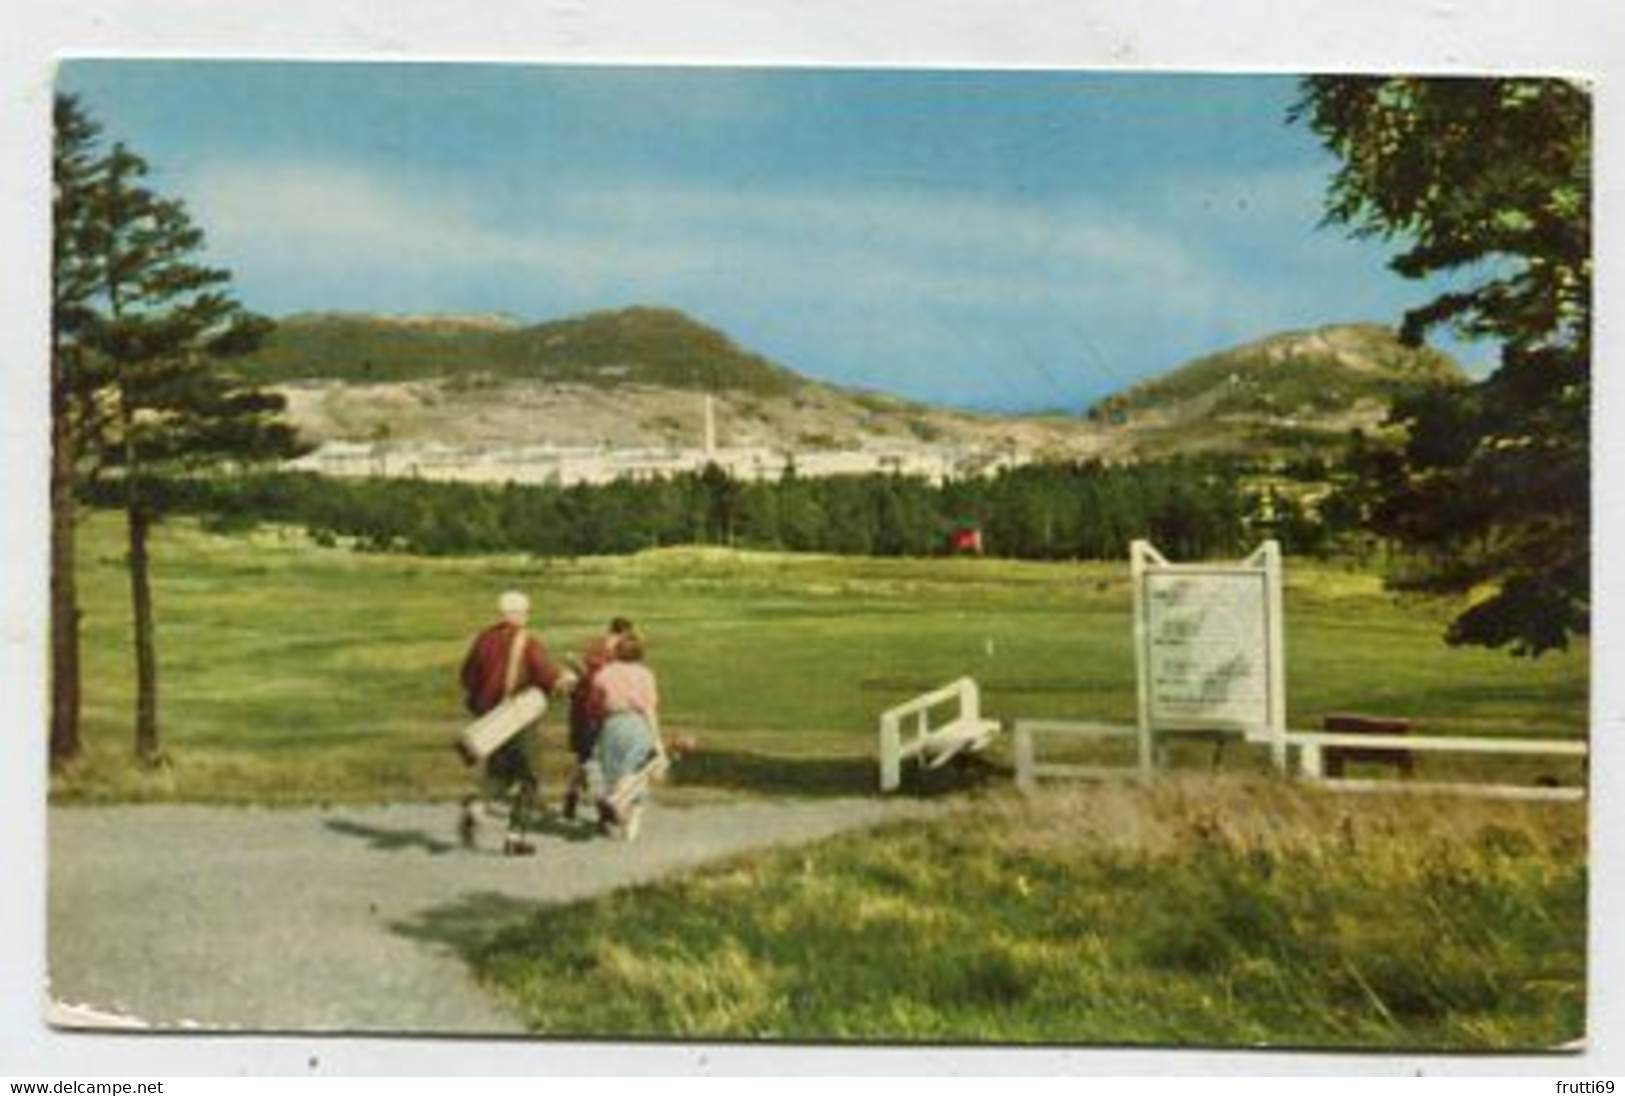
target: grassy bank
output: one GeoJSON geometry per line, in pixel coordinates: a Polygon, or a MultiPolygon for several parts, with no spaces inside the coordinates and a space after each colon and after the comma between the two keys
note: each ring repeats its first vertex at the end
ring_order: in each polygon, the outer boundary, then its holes
{"type": "MultiPolygon", "coordinates": [[[[968,672],[985,685],[989,712],[1002,719],[1043,716],[1132,721],[1136,705],[1127,563],[1044,564],[971,559],[889,560],[675,549],[610,559],[538,562],[519,557],[436,560],[361,554],[273,530],[219,537],[180,520],[157,531],[155,563],[163,737],[173,764],[148,774],[131,765],[132,684],[127,583],[116,517],[95,513],[85,525],[80,557],[85,627],[85,762],[52,783],[58,800],[170,798],[273,802],[405,799],[459,795],[466,776],[446,745],[463,718],[454,675],[467,639],[493,617],[495,593],[510,585],[528,590],[538,605],[537,629],[556,652],[579,650],[613,613],[630,614],[647,629],[670,725],[698,734],[703,750],[683,766],[673,794],[848,794],[872,789],[875,719],[891,703],[968,672]]],[[[1587,651],[1530,661],[1444,646],[1439,637],[1452,606],[1393,599],[1373,576],[1287,561],[1288,712],[1294,726],[1312,726],[1329,710],[1406,714],[1436,733],[1582,735],[1586,720],[1587,651]]],[[[557,719],[550,716],[551,776],[564,764],[557,719]]]]}
{"type": "Polygon", "coordinates": [[[683,879],[502,923],[482,921],[477,900],[426,917],[415,930],[458,942],[482,978],[515,1005],[538,1034],[740,1039],[1467,1049],[1549,1049],[1583,1036],[1586,902],[1583,807],[1336,797],[1273,782],[1187,776],[1147,791],[1121,787],[1051,791],[1030,802],[1002,792],[941,818],[776,854],[741,858],[683,879]],[[460,936],[449,928],[483,923],[486,931],[460,936]]]}

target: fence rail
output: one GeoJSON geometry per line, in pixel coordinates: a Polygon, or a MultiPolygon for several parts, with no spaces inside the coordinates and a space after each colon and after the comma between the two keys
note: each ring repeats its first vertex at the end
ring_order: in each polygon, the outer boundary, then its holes
{"type": "Polygon", "coordinates": [[[1447,752],[1492,753],[1585,757],[1588,753],[1588,745],[1584,741],[1565,739],[1526,739],[1444,736],[1420,736],[1408,734],[1377,734],[1311,731],[1288,731],[1287,743],[1307,749],[1327,746],[1381,749],[1411,749],[1447,752]]]}
{"type": "Polygon", "coordinates": [[[1014,721],[1013,732],[1017,787],[1024,792],[1035,791],[1039,777],[1086,778],[1116,778],[1131,776],[1144,780],[1150,777],[1152,770],[1149,739],[1139,726],[1085,721],[1022,719],[1014,721]],[[1135,739],[1138,746],[1136,762],[1133,766],[1089,765],[1039,762],[1037,754],[1039,736],[1055,736],[1078,740],[1135,739]]]}
{"type": "MultiPolygon", "coordinates": [[[[1569,739],[1537,739],[1310,731],[1288,731],[1286,745],[1299,749],[1299,774],[1328,790],[1359,792],[1405,792],[1470,795],[1501,799],[1574,801],[1586,798],[1586,788],[1567,786],[1528,786],[1486,783],[1330,778],[1325,775],[1323,751],[1329,748],[1351,750],[1413,750],[1421,752],[1588,758],[1588,742],[1569,739]]],[[[1149,737],[1139,726],[1098,722],[1019,718],[1012,723],[1016,784],[1024,793],[1034,791],[1040,778],[1151,778],[1154,769],[1149,737]],[[1045,737],[1092,741],[1136,739],[1140,746],[1137,764],[1116,766],[1045,762],[1039,759],[1039,742],[1045,737]]]]}
{"type": "Polygon", "coordinates": [[[1570,739],[1503,738],[1317,731],[1290,731],[1286,741],[1300,750],[1300,774],[1318,785],[1340,791],[1363,792],[1406,791],[1410,792],[1469,795],[1500,799],[1573,801],[1586,798],[1585,787],[1535,786],[1464,782],[1375,781],[1325,776],[1325,749],[1349,751],[1405,751],[1589,758],[1588,742],[1570,739]]]}

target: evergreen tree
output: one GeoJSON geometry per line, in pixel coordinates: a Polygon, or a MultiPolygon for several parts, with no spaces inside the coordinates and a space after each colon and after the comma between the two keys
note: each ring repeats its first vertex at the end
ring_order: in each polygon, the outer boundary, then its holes
{"type": "Polygon", "coordinates": [[[822,547],[825,518],[816,483],[800,476],[793,463],[789,463],[776,487],[778,502],[777,529],[780,540],[784,548],[791,551],[812,551],[822,547]]]}
{"type": "Polygon", "coordinates": [[[742,487],[729,473],[714,462],[709,462],[699,474],[699,484],[705,504],[704,537],[706,542],[732,546],[734,542],[742,487]]]}
{"type": "MultiPolygon", "coordinates": [[[[147,163],[121,144],[115,144],[103,161],[97,179],[84,195],[86,229],[74,238],[97,282],[85,305],[78,343],[102,368],[109,418],[95,433],[95,460],[118,475],[126,519],[137,675],[136,751],[149,764],[159,761],[157,646],[150,570],[150,529],[165,509],[164,478],[296,452],[292,430],[279,420],[283,399],[232,380],[219,367],[223,361],[255,349],[269,327],[267,321],[244,310],[226,291],[229,273],[200,263],[204,239],[180,202],[161,197],[146,186],[147,163]]],[[[77,256],[63,265],[72,270],[77,256]]]]}
{"type": "Polygon", "coordinates": [[[783,549],[784,545],[781,537],[779,519],[781,491],[780,486],[770,483],[754,482],[743,485],[739,500],[739,538],[745,545],[768,549],[783,549]]]}
{"type": "Polygon", "coordinates": [[[68,763],[81,753],[80,613],[76,576],[76,482],[82,438],[96,385],[92,359],[85,352],[84,333],[91,316],[91,303],[103,278],[92,246],[91,195],[101,184],[106,165],[97,145],[99,130],[75,98],[60,95],[54,100],[52,332],[50,370],[51,430],[50,498],[51,504],[51,643],[52,647],[50,757],[53,766],[68,763]]]}
{"type": "Polygon", "coordinates": [[[1421,553],[1423,585],[1446,591],[1483,592],[1450,625],[1448,640],[1538,655],[1590,630],[1589,420],[1591,385],[1591,98],[1584,88],[1564,80],[1318,77],[1307,80],[1291,118],[1305,122],[1342,161],[1328,194],[1328,221],[1401,244],[1391,266],[1406,278],[1451,273],[1465,284],[1409,311],[1401,333],[1413,343],[1440,324],[1501,344],[1501,366],[1485,380],[1455,391],[1426,394],[1397,404],[1393,422],[1402,429],[1384,492],[1371,508],[1375,530],[1421,553]]]}

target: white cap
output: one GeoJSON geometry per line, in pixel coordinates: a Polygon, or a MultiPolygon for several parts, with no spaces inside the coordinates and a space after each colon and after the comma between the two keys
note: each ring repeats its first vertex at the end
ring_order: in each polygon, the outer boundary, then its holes
{"type": "Polygon", "coordinates": [[[502,615],[510,617],[523,616],[528,614],[530,607],[530,602],[527,596],[521,592],[509,590],[501,594],[498,600],[498,607],[502,615]]]}

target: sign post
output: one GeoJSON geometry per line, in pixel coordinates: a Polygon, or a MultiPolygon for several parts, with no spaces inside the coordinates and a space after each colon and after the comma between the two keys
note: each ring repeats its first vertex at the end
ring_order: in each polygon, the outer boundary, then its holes
{"type": "Polygon", "coordinates": [[[1276,768],[1286,769],[1285,696],[1280,549],[1275,541],[1267,541],[1241,564],[1172,564],[1146,541],[1138,540],[1130,547],[1135,598],[1135,645],[1139,684],[1140,764],[1143,772],[1150,772],[1153,735],[1160,730],[1204,730],[1242,733],[1247,741],[1269,744],[1276,768]]]}

